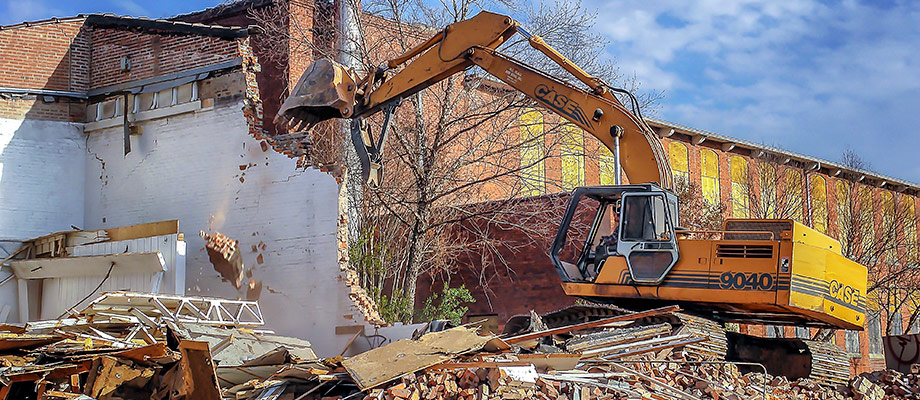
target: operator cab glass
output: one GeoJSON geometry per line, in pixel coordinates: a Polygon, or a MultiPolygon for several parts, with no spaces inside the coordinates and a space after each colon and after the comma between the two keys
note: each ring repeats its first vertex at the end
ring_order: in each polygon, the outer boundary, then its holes
{"type": "Polygon", "coordinates": [[[574,191],[551,251],[551,259],[564,282],[593,282],[608,263],[617,259],[625,261],[629,271],[631,284],[659,284],[676,263],[679,257],[675,228],[678,224],[677,215],[677,196],[652,184],[637,185],[601,186],[579,188],[574,191]],[[584,226],[583,222],[589,222],[590,226],[584,226]]]}
{"type": "Polygon", "coordinates": [[[646,283],[653,284],[661,282],[676,262],[678,257],[676,237],[673,226],[667,193],[661,192],[648,192],[644,193],[624,193],[620,213],[620,235],[616,252],[625,257],[632,279],[637,283],[646,283]]]}

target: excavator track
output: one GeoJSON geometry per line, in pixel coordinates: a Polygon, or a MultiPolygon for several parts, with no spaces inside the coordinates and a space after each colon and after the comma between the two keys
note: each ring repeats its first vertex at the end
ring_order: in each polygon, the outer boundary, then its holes
{"type": "MultiPolygon", "coordinates": [[[[666,323],[674,328],[673,334],[691,334],[695,336],[708,337],[707,341],[689,345],[684,348],[685,353],[694,359],[705,360],[721,360],[725,358],[727,350],[727,339],[724,331],[716,322],[703,318],[682,313],[673,313],[639,319],[629,326],[648,326],[666,323]]],[[[633,311],[611,305],[575,305],[539,316],[548,329],[631,313],[633,311]]],[[[530,325],[530,316],[521,315],[513,317],[505,324],[504,334],[512,334],[526,330],[530,325]]]]}
{"type": "MultiPolygon", "coordinates": [[[[687,359],[705,361],[722,360],[761,363],[771,375],[783,375],[790,379],[807,378],[824,385],[829,386],[846,383],[849,377],[849,363],[846,353],[836,345],[826,342],[793,338],[763,338],[737,333],[727,332],[715,321],[698,316],[681,313],[672,313],[639,319],[627,327],[637,327],[667,324],[674,328],[672,334],[688,334],[709,338],[709,340],[683,347],[684,354],[687,359]]],[[[621,315],[633,312],[613,305],[576,305],[541,315],[541,319],[546,328],[553,328],[621,315]]],[[[511,335],[525,331],[531,326],[530,315],[519,315],[511,318],[505,325],[504,334],[511,335]]],[[[746,370],[757,372],[762,370],[742,367],[746,370]]]]}
{"type": "Polygon", "coordinates": [[[700,337],[706,337],[710,340],[685,346],[684,351],[686,355],[699,360],[721,360],[725,359],[727,353],[728,343],[725,331],[719,324],[714,321],[707,319],[682,313],[672,313],[674,314],[657,316],[638,321],[643,324],[653,324],[666,322],[676,327],[675,334],[690,334],[700,337]]]}

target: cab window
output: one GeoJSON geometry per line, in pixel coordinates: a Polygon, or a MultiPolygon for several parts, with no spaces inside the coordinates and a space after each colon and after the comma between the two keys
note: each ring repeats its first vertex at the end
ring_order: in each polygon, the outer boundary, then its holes
{"type": "Polygon", "coordinates": [[[621,221],[621,240],[628,241],[669,241],[665,200],[663,196],[657,195],[650,196],[626,196],[624,200],[621,221]]]}

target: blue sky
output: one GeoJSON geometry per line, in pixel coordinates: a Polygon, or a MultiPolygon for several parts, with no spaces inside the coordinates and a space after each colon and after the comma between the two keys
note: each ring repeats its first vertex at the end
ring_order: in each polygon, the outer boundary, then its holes
{"type": "Polygon", "coordinates": [[[83,13],[111,13],[120,15],[143,16],[153,18],[166,17],[199,10],[221,4],[221,0],[96,0],[0,0],[0,25],[6,25],[25,21],[45,19],[52,17],[68,17],[83,13]]]}
{"type": "Polygon", "coordinates": [[[874,171],[920,183],[920,135],[916,134],[920,119],[920,2],[898,1],[876,2],[845,1],[707,0],[686,1],[664,0],[587,0],[587,6],[598,9],[598,30],[611,41],[606,51],[617,61],[622,73],[634,74],[646,88],[666,91],[657,116],[665,120],[835,161],[848,146],[868,160],[874,171]]]}
{"type": "MultiPolygon", "coordinates": [[[[920,183],[920,135],[915,133],[920,121],[920,2],[903,1],[719,0],[584,0],[586,7],[599,10],[596,30],[609,39],[608,55],[616,60],[623,74],[634,74],[645,88],[665,91],[656,116],[665,120],[831,160],[838,160],[843,150],[850,146],[865,158],[877,172],[920,183]]],[[[213,0],[106,0],[100,1],[0,0],[0,24],[93,12],[159,17],[194,11],[220,4],[213,0]]]]}

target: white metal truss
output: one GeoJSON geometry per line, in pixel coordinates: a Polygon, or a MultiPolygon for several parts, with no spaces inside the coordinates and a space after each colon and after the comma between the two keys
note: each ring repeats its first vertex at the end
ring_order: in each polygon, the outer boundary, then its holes
{"type": "Polygon", "coordinates": [[[258,302],[250,301],[162,294],[119,291],[104,293],[90,304],[80,315],[87,318],[132,321],[136,320],[144,325],[154,328],[161,326],[165,321],[184,322],[218,326],[254,327],[265,325],[258,302]]]}

